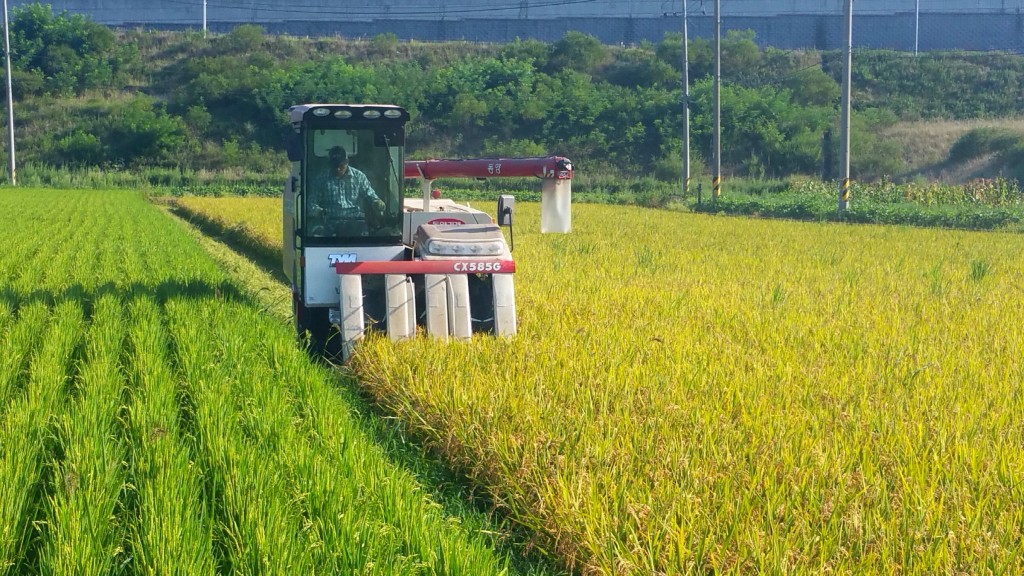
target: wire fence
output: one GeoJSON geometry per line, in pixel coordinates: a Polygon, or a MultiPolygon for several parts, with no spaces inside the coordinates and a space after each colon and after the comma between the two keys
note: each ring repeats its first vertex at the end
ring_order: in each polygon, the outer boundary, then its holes
{"type": "MultiPolygon", "coordinates": [[[[208,29],[223,33],[243,23],[259,24],[272,33],[366,37],[389,33],[403,39],[432,41],[459,40],[502,42],[531,38],[553,42],[572,29],[591,34],[609,44],[628,44],[661,40],[667,32],[681,31],[684,0],[376,0],[160,0],[96,0],[88,3],[72,0],[55,0],[50,3],[55,12],[85,13],[97,22],[120,26],[139,26],[175,29],[202,28],[205,12],[208,29]]],[[[1024,0],[856,0],[854,8],[855,46],[906,51],[971,50],[1024,53],[1024,0]]],[[[722,30],[753,30],[760,45],[789,49],[834,49],[842,47],[844,0],[787,0],[782,2],[758,0],[721,0],[722,30]]],[[[691,38],[712,37],[714,0],[687,0],[687,18],[691,38]]],[[[13,1],[15,7],[29,2],[13,1]]]]}

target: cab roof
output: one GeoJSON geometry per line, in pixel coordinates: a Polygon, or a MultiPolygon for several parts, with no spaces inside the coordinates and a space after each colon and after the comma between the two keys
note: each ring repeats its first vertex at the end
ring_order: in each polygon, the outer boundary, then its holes
{"type": "Polygon", "coordinates": [[[289,109],[290,121],[294,124],[300,123],[311,115],[317,118],[324,118],[329,117],[373,120],[377,119],[398,120],[408,121],[410,117],[408,112],[400,106],[384,104],[358,104],[313,103],[293,106],[289,109]],[[375,117],[367,116],[368,111],[372,116],[374,110],[378,113],[375,117]],[[350,116],[338,116],[338,114],[350,114],[350,116]],[[319,113],[318,110],[325,110],[319,113]]]}

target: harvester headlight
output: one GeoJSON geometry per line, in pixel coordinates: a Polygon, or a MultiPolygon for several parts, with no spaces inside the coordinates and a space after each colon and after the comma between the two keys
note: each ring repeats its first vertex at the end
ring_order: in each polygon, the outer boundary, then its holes
{"type": "Polygon", "coordinates": [[[451,241],[434,239],[427,242],[424,248],[426,253],[437,256],[458,256],[462,255],[481,256],[496,256],[501,255],[504,251],[504,247],[503,242],[499,241],[466,242],[462,241],[451,241]]]}
{"type": "Polygon", "coordinates": [[[318,117],[324,117],[330,114],[330,110],[326,108],[317,108],[313,110],[313,115],[317,116],[318,117]]]}
{"type": "Polygon", "coordinates": [[[400,110],[394,109],[388,109],[383,113],[385,117],[393,119],[401,117],[402,114],[400,110]]]}
{"type": "Polygon", "coordinates": [[[334,113],[334,117],[340,119],[347,119],[352,117],[353,113],[349,110],[339,110],[334,113]]]}
{"type": "Polygon", "coordinates": [[[380,110],[367,110],[363,112],[363,117],[369,119],[375,119],[380,118],[381,114],[380,110]]]}

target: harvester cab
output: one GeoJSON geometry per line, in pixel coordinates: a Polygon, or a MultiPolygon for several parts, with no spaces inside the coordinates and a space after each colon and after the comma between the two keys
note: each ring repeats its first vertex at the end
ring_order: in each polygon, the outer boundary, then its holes
{"type": "MultiPolygon", "coordinates": [[[[502,231],[487,213],[453,201],[431,198],[431,182],[440,177],[538,176],[545,179],[542,231],[568,232],[568,201],[572,164],[563,158],[405,162],[404,156],[406,109],[389,105],[307,104],[290,108],[292,131],[287,143],[291,172],[283,194],[283,268],[292,285],[295,327],[300,335],[308,332],[312,347],[346,361],[368,328],[386,331],[393,340],[412,337],[419,326],[436,338],[469,338],[475,331],[507,336],[517,333],[513,278],[516,266],[502,231]],[[405,198],[403,186],[406,177],[424,179],[423,198],[405,198]]],[[[511,197],[500,198],[499,219],[511,225],[513,203],[511,197]]]]}

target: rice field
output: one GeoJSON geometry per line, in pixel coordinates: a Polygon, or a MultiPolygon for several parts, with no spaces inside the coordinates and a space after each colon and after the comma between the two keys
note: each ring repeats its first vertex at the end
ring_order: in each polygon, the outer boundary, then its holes
{"type": "Polygon", "coordinates": [[[338,374],[311,360],[296,344],[289,322],[264,313],[242,286],[231,279],[180,225],[135,192],[32,190],[0,191],[0,215],[6,235],[0,257],[0,507],[0,574],[511,574],[510,557],[496,550],[496,536],[484,532],[491,525],[455,514],[427,496],[412,472],[393,461],[360,423],[338,374]]]}
{"type": "MultiPolygon", "coordinates": [[[[377,337],[362,344],[353,363],[363,387],[458,469],[490,492],[502,511],[534,534],[531,545],[584,574],[1017,574],[1024,573],[1024,397],[1024,237],[1008,234],[741,219],[605,206],[574,205],[572,234],[540,236],[538,206],[521,204],[516,229],[518,336],[508,341],[479,336],[470,342],[439,344],[427,338],[396,344],[377,337]]],[[[274,200],[260,211],[280,210],[274,200]]]]}

